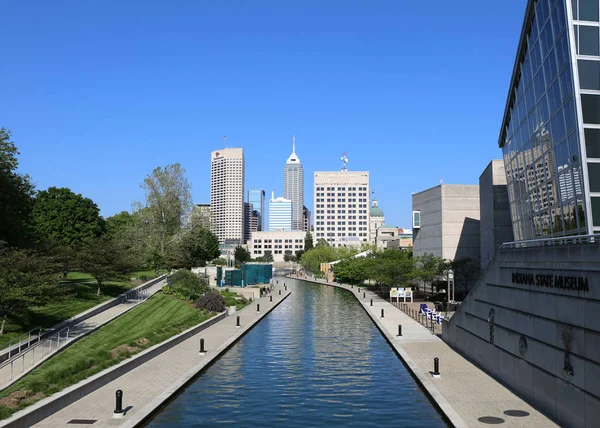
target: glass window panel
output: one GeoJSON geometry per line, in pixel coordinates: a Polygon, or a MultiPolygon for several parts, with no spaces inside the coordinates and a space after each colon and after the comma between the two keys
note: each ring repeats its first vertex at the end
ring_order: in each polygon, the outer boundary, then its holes
{"type": "Polygon", "coordinates": [[[551,125],[552,135],[552,139],[555,144],[564,139],[566,135],[566,131],[564,119],[562,111],[560,111],[552,118],[551,125]]]}
{"type": "Polygon", "coordinates": [[[598,27],[584,26],[579,26],[579,55],[587,55],[598,56],[600,53],[600,46],[599,29],[598,27]]]}
{"type": "Polygon", "coordinates": [[[598,22],[599,10],[599,4],[598,0],[579,0],[579,20],[586,21],[593,21],[598,22]]]}
{"type": "Polygon", "coordinates": [[[578,60],[578,65],[580,85],[581,89],[592,89],[596,90],[600,89],[600,61],[578,60]]]}
{"type": "Polygon", "coordinates": [[[550,87],[548,90],[547,97],[549,108],[550,114],[554,113],[562,103],[560,92],[560,85],[557,79],[550,87]]]}
{"type": "Polygon", "coordinates": [[[567,38],[566,34],[563,34],[558,41],[555,48],[556,50],[557,65],[559,70],[567,63],[569,59],[568,54],[569,56],[569,51],[567,42],[567,38]]]}
{"type": "Polygon", "coordinates": [[[584,123],[596,124],[600,124],[600,95],[582,94],[581,99],[583,113],[583,117],[584,123]]]}
{"type": "Polygon", "coordinates": [[[541,53],[542,59],[548,54],[554,43],[551,25],[549,21],[545,26],[541,33],[540,37],[541,47],[541,53]]]}
{"type": "Polygon", "coordinates": [[[540,121],[545,123],[549,120],[550,114],[550,113],[547,101],[547,97],[544,95],[541,99],[538,104],[538,113],[540,121]]]}
{"type": "Polygon", "coordinates": [[[544,67],[546,79],[546,82],[550,82],[554,80],[558,74],[557,70],[555,51],[553,48],[545,62],[544,67]]]}
{"type": "Polygon", "coordinates": [[[538,24],[541,27],[544,23],[549,14],[549,4],[548,0],[540,0],[537,2],[535,15],[539,19],[538,24]]]}
{"type": "Polygon", "coordinates": [[[564,2],[561,0],[557,4],[551,15],[552,22],[555,39],[562,31],[566,25],[566,16],[564,2]]]}
{"type": "Polygon", "coordinates": [[[555,150],[556,156],[556,165],[559,172],[563,170],[568,167],[569,161],[569,152],[567,146],[567,142],[563,141],[557,146],[555,150]]]}
{"type": "Polygon", "coordinates": [[[574,32],[575,40],[576,52],[579,53],[579,27],[576,25],[574,25],[574,32]]]}
{"type": "Polygon", "coordinates": [[[569,154],[569,163],[578,162],[579,158],[579,154],[578,143],[577,132],[570,134],[567,139],[568,143],[567,145],[569,154]]]}
{"type": "Polygon", "coordinates": [[[591,200],[591,206],[592,210],[593,222],[594,226],[600,226],[600,197],[592,197],[591,200]]]}
{"type": "Polygon", "coordinates": [[[600,129],[585,129],[585,135],[586,149],[587,157],[594,158],[600,158],[600,129]]]}
{"type": "Polygon", "coordinates": [[[537,101],[541,98],[545,91],[545,86],[544,82],[543,73],[541,69],[536,76],[534,78],[534,88],[536,97],[536,101],[537,101]]]}
{"type": "Polygon", "coordinates": [[[585,233],[586,231],[586,217],[585,213],[584,204],[582,200],[577,200],[576,205],[577,215],[579,224],[580,232],[581,233],[585,233]]]}
{"type": "Polygon", "coordinates": [[[577,127],[577,117],[575,113],[574,100],[570,99],[564,106],[564,111],[566,126],[566,133],[570,132],[577,127]]]}
{"type": "Polygon", "coordinates": [[[572,94],[573,90],[573,81],[571,77],[571,72],[570,67],[566,67],[563,71],[560,76],[562,94],[562,98],[563,102],[569,98],[572,94]]]}
{"type": "Polygon", "coordinates": [[[588,170],[590,190],[592,192],[600,192],[600,163],[588,163],[588,170]]]}
{"type": "Polygon", "coordinates": [[[578,20],[578,0],[571,0],[572,5],[573,17],[574,20],[578,20]]]}
{"type": "Polygon", "coordinates": [[[533,47],[531,50],[531,59],[532,73],[535,74],[538,70],[542,64],[540,50],[540,45],[539,40],[533,47]]]}

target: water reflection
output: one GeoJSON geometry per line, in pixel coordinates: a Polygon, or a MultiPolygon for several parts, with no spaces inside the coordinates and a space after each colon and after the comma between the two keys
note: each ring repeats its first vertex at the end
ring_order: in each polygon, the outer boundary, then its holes
{"type": "Polygon", "coordinates": [[[364,311],[349,292],[324,286],[285,280],[292,290],[292,295],[245,336],[148,424],[153,427],[189,426],[235,424],[242,426],[276,427],[335,426],[386,426],[441,427],[444,423],[364,311]]]}

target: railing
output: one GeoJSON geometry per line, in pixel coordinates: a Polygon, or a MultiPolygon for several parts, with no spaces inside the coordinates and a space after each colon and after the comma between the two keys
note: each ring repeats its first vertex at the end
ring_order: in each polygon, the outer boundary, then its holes
{"type": "Polygon", "coordinates": [[[547,247],[569,245],[594,244],[600,243],[600,234],[593,234],[591,235],[581,235],[565,237],[551,238],[522,241],[510,242],[503,243],[499,249],[533,248],[538,247],[547,247]]]}
{"type": "Polygon", "coordinates": [[[16,354],[20,353],[22,349],[26,349],[30,347],[34,343],[36,343],[40,341],[42,334],[42,328],[38,326],[31,330],[23,334],[9,343],[7,347],[2,349],[8,348],[8,358],[10,359],[13,355],[13,351],[17,350],[16,354]],[[33,332],[37,331],[37,335],[33,332]],[[25,341],[25,337],[27,337],[27,341],[25,341]],[[32,335],[34,341],[32,342],[32,335]],[[15,348],[12,347],[16,344],[15,348]]]}
{"type": "Polygon", "coordinates": [[[18,374],[24,373],[26,369],[26,365],[34,366],[42,360],[66,344],[70,339],[69,335],[71,327],[67,327],[54,334],[31,344],[29,348],[26,349],[21,353],[0,364],[0,373],[8,370],[9,380],[12,381],[15,375],[15,367],[18,371],[20,361],[20,370],[18,374]]]}

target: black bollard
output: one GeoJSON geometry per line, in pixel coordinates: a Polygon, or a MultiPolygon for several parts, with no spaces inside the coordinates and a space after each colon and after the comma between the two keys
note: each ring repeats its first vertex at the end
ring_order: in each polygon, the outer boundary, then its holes
{"type": "Polygon", "coordinates": [[[360,288],[358,288],[358,293],[360,293],[360,288]]]}
{"type": "Polygon", "coordinates": [[[434,359],[434,366],[433,377],[439,378],[440,377],[439,366],[439,359],[440,358],[436,357],[434,359]]]}
{"type": "Polygon", "coordinates": [[[200,340],[200,348],[199,353],[200,355],[204,355],[206,353],[204,344],[204,340],[202,337],[200,340]]]}
{"type": "Polygon", "coordinates": [[[257,304],[257,313],[261,312],[260,311],[260,306],[261,305],[257,304]]]}
{"type": "Polygon", "coordinates": [[[284,283],[284,290],[287,291],[287,285],[286,287],[284,283]]]}
{"type": "Polygon", "coordinates": [[[237,328],[240,328],[240,316],[237,316],[237,320],[236,325],[237,328]]]}
{"type": "Polygon", "coordinates": [[[381,312],[381,318],[384,318],[384,310],[382,307],[381,312]]]}
{"type": "Polygon", "coordinates": [[[370,306],[373,306],[373,299],[370,299],[370,306]]]}
{"type": "Polygon", "coordinates": [[[274,301],[273,300],[271,295],[270,298],[270,302],[274,301]]]}
{"type": "Polygon", "coordinates": [[[281,290],[279,290],[279,295],[281,295],[281,290]]]}
{"type": "Polygon", "coordinates": [[[122,403],[123,391],[119,389],[119,390],[116,391],[116,404],[114,412],[115,417],[122,417],[124,413],[123,407],[122,403]]]}
{"type": "Polygon", "coordinates": [[[366,294],[367,293],[363,292],[363,298],[366,298],[366,294]]]}
{"type": "Polygon", "coordinates": [[[398,335],[397,335],[398,337],[402,336],[402,326],[400,323],[398,326],[398,335]]]}
{"type": "Polygon", "coordinates": [[[352,290],[353,289],[353,285],[351,285],[352,290]]]}
{"type": "Polygon", "coordinates": [[[276,282],[278,285],[278,280],[276,282]]]}

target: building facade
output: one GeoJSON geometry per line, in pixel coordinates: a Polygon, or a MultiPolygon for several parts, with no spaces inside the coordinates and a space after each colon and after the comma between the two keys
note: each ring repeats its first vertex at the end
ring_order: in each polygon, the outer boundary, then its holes
{"type": "Polygon", "coordinates": [[[454,260],[468,258],[479,261],[480,253],[480,218],[479,185],[452,185],[442,184],[412,195],[413,219],[413,253],[415,257],[428,253],[449,260],[454,260]]]}
{"type": "Polygon", "coordinates": [[[514,240],[513,232],[510,214],[504,164],[502,160],[493,160],[488,165],[479,178],[480,212],[480,240],[481,244],[480,257],[481,271],[485,268],[496,252],[504,242],[510,242],[514,240]]]}
{"type": "Polygon", "coordinates": [[[304,204],[304,173],[302,165],[298,157],[295,152],[295,137],[293,137],[293,150],[284,167],[284,198],[292,201],[292,230],[304,230],[303,210],[304,204]]]}
{"type": "Polygon", "coordinates": [[[600,232],[600,54],[598,1],[582,0],[577,1],[528,1],[525,21],[519,44],[499,139],[505,165],[514,236],[517,241],[576,235],[584,235],[600,232]]]}
{"type": "Polygon", "coordinates": [[[292,230],[293,206],[292,201],[282,197],[275,198],[272,194],[272,198],[269,202],[269,231],[281,230],[286,231],[292,230]]]}
{"type": "Polygon", "coordinates": [[[335,172],[314,172],[314,235],[315,243],[324,238],[331,246],[341,246],[358,245],[369,241],[369,172],[351,172],[346,170],[335,172]]]}
{"type": "Polygon", "coordinates": [[[374,198],[370,209],[369,232],[369,243],[376,244],[377,230],[380,226],[384,225],[385,221],[384,213],[378,205],[378,201],[374,198]]]}
{"type": "Polygon", "coordinates": [[[265,204],[265,191],[261,189],[249,189],[247,192],[247,202],[252,204],[254,213],[256,211],[257,223],[257,230],[260,231],[264,230],[264,224],[265,204]]]}
{"type": "Polygon", "coordinates": [[[250,235],[252,231],[253,217],[253,205],[245,201],[244,206],[244,210],[243,233],[243,243],[245,244],[250,239],[250,235]]]}
{"type": "Polygon", "coordinates": [[[310,231],[311,229],[311,213],[309,209],[305,206],[303,208],[303,230],[306,231],[310,231]]]}
{"type": "Polygon", "coordinates": [[[295,256],[298,251],[304,251],[304,245],[305,231],[293,231],[272,230],[252,233],[251,238],[248,242],[248,250],[253,258],[261,257],[268,253],[273,255],[273,262],[283,262],[286,254],[295,256]]]}
{"type": "Polygon", "coordinates": [[[242,243],[243,239],[244,207],[244,175],[245,171],[243,149],[239,148],[225,148],[211,152],[211,175],[210,204],[214,220],[213,232],[218,238],[220,243],[233,245],[242,243]]]}

